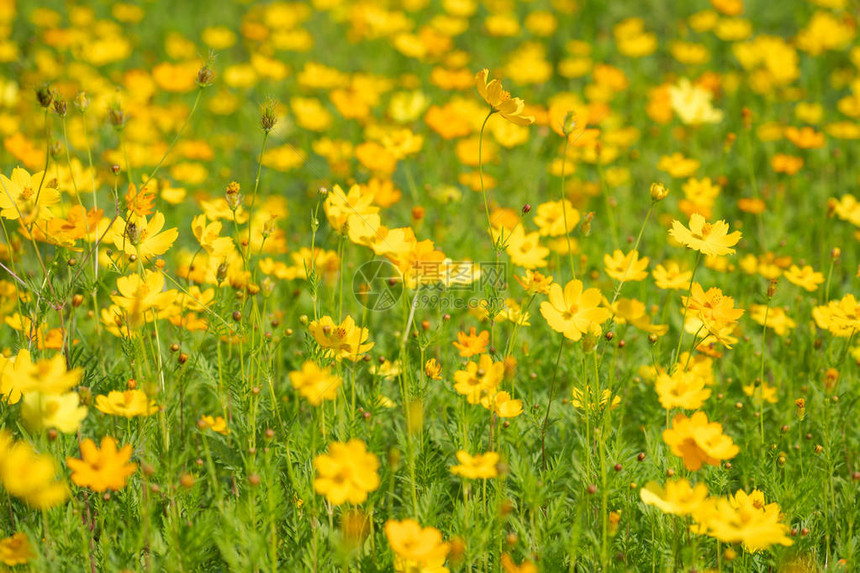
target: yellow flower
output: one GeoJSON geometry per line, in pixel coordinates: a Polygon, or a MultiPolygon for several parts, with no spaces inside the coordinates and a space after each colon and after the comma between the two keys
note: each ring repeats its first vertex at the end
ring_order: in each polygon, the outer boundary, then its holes
{"type": "Polygon", "coordinates": [[[506,234],[504,229],[498,230],[494,228],[494,241],[502,234],[503,242],[507,242],[506,253],[510,256],[512,264],[527,269],[533,269],[547,266],[546,258],[550,253],[549,249],[540,244],[539,232],[526,233],[521,224],[512,231],[506,234]]]}
{"type": "Polygon", "coordinates": [[[13,169],[11,180],[4,175],[0,174],[0,217],[11,220],[18,220],[21,216],[28,225],[31,221],[44,221],[53,217],[49,207],[60,202],[60,194],[58,190],[56,180],[49,180],[44,171],[35,173],[31,176],[25,169],[18,167],[13,169]]]}
{"type": "Polygon", "coordinates": [[[425,374],[429,379],[434,380],[440,380],[442,372],[442,367],[435,358],[427,361],[424,366],[424,370],[425,374]]]}
{"type": "Polygon", "coordinates": [[[330,368],[320,368],[313,360],[304,362],[300,371],[290,372],[289,377],[294,388],[314,406],[318,406],[324,400],[335,400],[338,390],[342,383],[342,378],[331,373],[330,368]]]}
{"type": "Polygon", "coordinates": [[[523,411],[523,405],[521,400],[513,400],[508,392],[502,391],[491,395],[486,395],[480,400],[483,407],[494,412],[499,418],[512,418],[520,415],[523,411]]]}
{"type": "Polygon", "coordinates": [[[566,338],[576,341],[580,340],[583,334],[609,319],[611,315],[609,309],[599,307],[603,297],[598,289],[592,288],[583,291],[583,282],[574,279],[566,284],[563,290],[559,284],[552,284],[549,293],[549,300],[541,303],[540,312],[551,328],[557,332],[563,333],[566,338]]]}
{"type": "Polygon", "coordinates": [[[776,403],[778,400],[776,387],[772,386],[764,381],[759,384],[752,383],[747,385],[742,386],[743,391],[746,396],[752,397],[755,404],[760,405],[764,401],[771,403],[776,403]]]}
{"type": "Polygon", "coordinates": [[[343,234],[345,225],[350,216],[364,217],[377,213],[380,209],[373,205],[373,193],[368,189],[359,185],[352,185],[346,194],[339,185],[335,185],[328,192],[323,206],[330,225],[336,231],[343,234]]]}
{"type": "Polygon", "coordinates": [[[694,410],[700,408],[704,402],[711,394],[711,390],[705,387],[705,379],[695,371],[691,370],[684,371],[678,367],[671,376],[664,372],[659,373],[655,385],[662,407],[666,409],[680,408],[688,410],[694,410]]]}
{"type": "Polygon", "coordinates": [[[25,564],[36,557],[26,533],[18,532],[9,537],[0,540],[0,562],[9,567],[25,564]]]}
{"type": "Polygon", "coordinates": [[[127,444],[117,451],[117,442],[110,435],[102,438],[100,450],[91,439],[84,439],[80,444],[81,460],[70,457],[66,459],[66,464],[72,472],[71,481],[80,487],[87,487],[97,492],[103,492],[109,489],[116,491],[123,489],[126,485],[128,477],[136,471],[138,464],[128,463],[133,452],[132,444],[127,444]]]}
{"type": "Polygon", "coordinates": [[[553,281],[553,276],[545,276],[541,273],[537,271],[526,270],[523,278],[515,274],[515,278],[520,285],[528,292],[533,295],[538,294],[548,294],[553,281]]]}
{"type": "Polygon", "coordinates": [[[489,71],[486,68],[476,74],[475,79],[476,89],[487,104],[493,108],[493,113],[498,113],[506,119],[517,125],[531,125],[534,121],[534,117],[524,115],[524,101],[519,98],[512,98],[509,92],[505,91],[499,81],[495,79],[488,82],[489,71]]]}
{"type": "Polygon", "coordinates": [[[454,373],[455,389],[459,394],[465,395],[469,404],[478,404],[486,396],[493,393],[495,389],[502,380],[504,375],[504,362],[494,362],[489,354],[483,354],[477,363],[472,361],[468,362],[465,370],[459,370],[454,373]]]}
{"type": "Polygon", "coordinates": [[[15,404],[21,399],[22,393],[37,392],[44,395],[57,395],[64,394],[80,382],[83,371],[78,368],[67,370],[65,359],[60,353],[49,359],[44,359],[33,362],[29,351],[25,349],[20,349],[16,357],[8,358],[0,355],[0,397],[4,397],[8,404],[15,404]]]}
{"type": "Polygon", "coordinates": [[[839,300],[831,300],[827,305],[814,307],[812,311],[813,317],[818,327],[827,330],[833,335],[839,337],[849,337],[860,330],[860,303],[853,294],[848,294],[839,300]]]}
{"type": "Polygon", "coordinates": [[[701,86],[692,84],[687,78],[682,78],[677,85],[669,87],[669,95],[672,108],[684,124],[695,125],[719,123],[723,117],[723,113],[713,108],[712,103],[713,93],[701,86]]]}
{"type": "Polygon", "coordinates": [[[732,254],[736,251],[732,247],[738,243],[741,237],[741,232],[728,233],[729,226],[723,219],[712,224],[706,222],[704,217],[697,213],[693,213],[689,222],[689,228],[685,227],[680,221],[675,220],[669,233],[672,237],[683,245],[709,256],[719,256],[732,254]]]}
{"type": "Polygon", "coordinates": [[[661,336],[668,332],[668,325],[653,324],[651,316],[647,314],[645,304],[639,300],[627,298],[619,298],[615,303],[611,304],[610,308],[617,324],[629,324],[643,331],[661,336]]]}
{"type": "Polygon", "coordinates": [[[66,501],[70,491],[65,483],[57,480],[58,468],[52,456],[35,452],[30,445],[24,442],[15,442],[8,431],[0,429],[0,483],[9,494],[20,499],[33,508],[48,509],[66,501]]]}
{"type": "Polygon", "coordinates": [[[704,464],[718,466],[721,460],[731,459],[739,452],[739,448],[734,444],[731,438],[722,433],[722,425],[716,422],[709,422],[705,412],[697,411],[689,418],[683,414],[676,415],[673,421],[672,428],[664,430],[663,435],[664,442],[669,445],[673,454],[683,458],[684,465],[688,470],[697,471],[704,464]]]}
{"type": "Polygon", "coordinates": [[[140,261],[148,261],[168,251],[178,237],[178,228],[172,228],[162,231],[165,224],[165,218],[162,212],[155,212],[148,222],[146,217],[133,215],[127,222],[120,217],[112,226],[113,242],[116,248],[128,255],[136,255],[140,261]]]}
{"type": "Polygon", "coordinates": [[[652,277],[654,278],[656,286],[661,289],[684,290],[688,288],[693,275],[691,271],[682,271],[678,263],[673,261],[657,265],[652,272],[652,277]]]}
{"type": "Polygon", "coordinates": [[[400,573],[448,573],[448,569],[443,565],[450,550],[450,543],[443,542],[441,532],[433,527],[422,528],[418,522],[412,519],[406,519],[401,521],[389,520],[385,523],[385,533],[390,547],[395,555],[395,570],[400,573]]]}
{"type": "Polygon", "coordinates": [[[139,416],[148,416],[157,412],[159,408],[156,404],[155,400],[149,399],[145,392],[136,388],[135,390],[117,391],[111,391],[107,396],[103,395],[96,396],[96,408],[103,413],[110,415],[122,416],[128,418],[139,416]]]}
{"type": "Polygon", "coordinates": [[[314,488],[317,493],[326,497],[329,502],[335,505],[341,505],[346,502],[357,504],[363,503],[367,498],[368,493],[376,490],[380,483],[378,474],[379,460],[375,454],[367,451],[365,442],[357,439],[352,439],[346,443],[336,442],[329,444],[329,453],[316,456],[314,460],[317,476],[314,481],[314,488]]]}
{"type": "Polygon", "coordinates": [[[28,428],[32,431],[39,431],[43,429],[53,428],[64,433],[72,433],[78,431],[81,421],[87,416],[88,408],[80,405],[80,396],[75,392],[56,395],[43,394],[38,392],[27,392],[23,397],[21,416],[28,428]]]}
{"type": "Polygon", "coordinates": [[[611,256],[605,253],[603,259],[606,273],[612,278],[618,281],[625,282],[634,282],[643,280],[648,277],[647,268],[650,259],[647,256],[640,259],[638,251],[634,249],[625,255],[621,250],[616,249],[611,256]]]}
{"type": "Polygon", "coordinates": [[[201,247],[211,256],[217,258],[223,258],[231,254],[234,249],[233,239],[229,237],[220,237],[220,233],[222,229],[222,224],[219,220],[207,224],[205,215],[201,214],[192,220],[192,230],[201,247]]]}
{"type": "Polygon", "coordinates": [[[509,555],[505,553],[501,554],[500,563],[504,572],[505,573],[540,573],[535,563],[530,560],[524,560],[521,564],[517,565],[509,555]]]}
{"type": "Polygon", "coordinates": [[[470,479],[486,479],[498,477],[498,472],[499,454],[495,452],[490,452],[473,456],[467,452],[462,450],[457,452],[456,457],[460,463],[451,468],[451,472],[455,475],[470,479]]]}
{"type": "Polygon", "coordinates": [[[796,327],[795,321],[790,318],[782,307],[770,307],[769,309],[764,305],[752,305],[750,308],[750,318],[760,325],[765,326],[765,316],[766,316],[768,330],[771,330],[779,336],[784,337],[792,329],[796,327]]]}
{"type": "Polygon", "coordinates": [[[119,277],[117,281],[117,288],[118,294],[111,296],[112,301],[118,306],[125,311],[130,336],[133,330],[152,320],[152,314],[146,315],[151,311],[161,311],[169,307],[176,298],[178,294],[176,290],[164,290],[165,280],[163,273],[151,272],[144,280],[137,274],[119,277]]]}
{"type": "Polygon", "coordinates": [[[539,232],[541,236],[549,236],[554,237],[564,235],[573,230],[579,222],[581,217],[579,212],[568,199],[564,199],[564,202],[560,201],[551,201],[543,203],[537,206],[534,222],[539,228],[539,232]]]}
{"type": "Polygon", "coordinates": [[[685,479],[666,482],[665,489],[653,481],[647,483],[640,491],[640,498],[645,504],[655,506],[665,513],[674,515],[683,516],[694,514],[700,507],[708,496],[708,488],[703,482],[693,486],[685,479]]]}
{"type": "Polygon", "coordinates": [[[702,165],[699,160],[684,157],[679,151],[670,156],[662,156],[658,164],[657,168],[662,171],[669,173],[673,177],[680,178],[692,175],[702,165]]]}
{"type": "Polygon", "coordinates": [[[215,417],[203,414],[198,422],[198,428],[203,429],[208,429],[225,436],[230,434],[230,429],[228,428],[226,420],[221,416],[217,416],[215,417]]]}
{"type": "MultiPolygon", "coordinates": [[[[720,338],[734,327],[735,323],[743,314],[745,310],[734,308],[734,298],[722,294],[721,288],[713,287],[705,292],[699,283],[693,283],[689,297],[682,297],[682,302],[692,313],[688,318],[694,317],[701,321],[703,327],[711,334],[720,338]]],[[[693,333],[698,331],[693,329],[693,333]]]]}
{"type": "Polygon", "coordinates": [[[766,504],[764,494],[758,489],[749,494],[739,489],[730,499],[718,499],[714,510],[708,513],[702,524],[709,535],[725,543],[742,543],[745,549],[751,552],[765,550],[775,544],[786,546],[792,545],[793,541],[787,537],[788,527],[782,521],[783,517],[779,505],[775,503],[766,504]]]}
{"type": "Polygon", "coordinates": [[[813,292],[817,290],[820,285],[826,281],[823,274],[814,270],[809,264],[801,268],[796,265],[792,265],[783,275],[789,282],[803,288],[809,292],[813,292]]]}
{"type": "Polygon", "coordinates": [[[366,342],[369,335],[368,329],[357,327],[352,317],[347,316],[340,325],[335,324],[331,316],[325,316],[312,322],[309,326],[309,331],[316,341],[322,348],[327,350],[326,354],[340,360],[345,358],[354,361],[358,360],[375,345],[371,342],[366,342]]]}

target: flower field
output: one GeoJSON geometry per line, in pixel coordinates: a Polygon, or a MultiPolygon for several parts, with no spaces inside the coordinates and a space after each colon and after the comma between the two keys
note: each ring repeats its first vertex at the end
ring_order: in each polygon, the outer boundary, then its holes
{"type": "Polygon", "coordinates": [[[860,277],[860,7],[855,0],[732,0],[650,1],[527,0],[89,1],[0,1],[0,571],[535,573],[622,571],[850,572],[860,569],[860,303],[855,295],[860,277]]]}

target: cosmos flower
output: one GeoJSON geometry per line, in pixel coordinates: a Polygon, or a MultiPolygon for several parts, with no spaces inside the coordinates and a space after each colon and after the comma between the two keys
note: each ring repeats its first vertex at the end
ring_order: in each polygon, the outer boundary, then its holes
{"type": "Polygon", "coordinates": [[[498,473],[499,454],[495,452],[490,452],[483,454],[477,454],[473,456],[467,452],[462,450],[457,452],[456,457],[460,463],[451,468],[451,472],[455,475],[471,479],[487,479],[497,477],[498,473]]]}
{"type": "Polygon", "coordinates": [[[38,454],[28,443],[21,441],[14,441],[10,433],[4,429],[0,431],[0,483],[9,495],[18,498],[31,507],[39,509],[47,509],[65,502],[69,494],[68,485],[57,479],[58,469],[53,457],[47,454],[38,454]]]}
{"type": "Polygon", "coordinates": [[[494,113],[496,112],[509,121],[517,125],[531,125],[534,121],[534,117],[523,114],[525,105],[522,99],[518,98],[512,98],[509,93],[503,89],[499,80],[494,79],[488,82],[489,70],[483,69],[475,75],[475,85],[478,92],[487,104],[493,108],[494,113]]]}
{"type": "Polygon", "coordinates": [[[713,95],[711,91],[692,83],[686,78],[682,78],[677,85],[669,86],[669,95],[672,108],[684,124],[691,125],[712,124],[721,122],[724,114],[713,107],[712,102],[713,95]]]}
{"type": "Polygon", "coordinates": [[[648,482],[640,491],[640,498],[645,504],[655,506],[665,513],[680,516],[690,515],[696,512],[708,496],[708,488],[703,482],[693,486],[686,478],[667,482],[663,488],[654,481],[648,482]]]}
{"type": "Polygon", "coordinates": [[[0,173],[0,217],[10,220],[16,220],[23,216],[24,222],[28,224],[33,221],[45,221],[53,217],[50,207],[60,202],[60,194],[57,188],[56,180],[49,179],[44,171],[31,174],[22,168],[18,167],[13,169],[11,179],[0,173]]]}
{"type": "Polygon", "coordinates": [[[580,340],[585,333],[609,319],[611,315],[609,310],[600,306],[603,297],[597,288],[583,289],[583,282],[574,279],[566,284],[563,290],[559,284],[551,284],[548,300],[541,303],[540,312],[551,328],[557,332],[563,333],[566,338],[576,341],[580,340]]]}
{"type": "Polygon", "coordinates": [[[471,361],[467,363],[465,370],[459,370],[454,373],[455,389],[460,394],[465,396],[470,404],[478,404],[487,394],[492,394],[504,377],[504,362],[494,362],[490,354],[482,354],[478,362],[471,361]]]}
{"type": "Polygon", "coordinates": [[[129,463],[133,450],[131,444],[127,444],[117,451],[117,442],[111,436],[107,436],[102,439],[99,449],[91,439],[84,439],[80,445],[81,459],[70,457],[66,459],[66,464],[72,472],[71,481],[80,487],[86,487],[97,492],[103,492],[107,490],[119,491],[125,487],[129,476],[137,470],[137,464],[129,463]]]}
{"type": "Polygon", "coordinates": [[[88,410],[86,406],[81,406],[78,393],[72,392],[57,395],[43,394],[36,392],[27,392],[23,397],[21,412],[21,416],[28,428],[33,431],[53,428],[61,432],[69,434],[77,431],[83,419],[87,416],[88,410]]]}
{"type": "Polygon", "coordinates": [[[450,544],[443,541],[441,532],[433,527],[422,528],[418,522],[413,519],[406,519],[401,521],[389,520],[384,524],[385,534],[392,551],[395,555],[395,570],[401,573],[421,572],[425,571],[435,573],[448,573],[448,569],[443,566],[450,550],[450,544]]]}
{"type": "Polygon", "coordinates": [[[61,353],[49,358],[33,361],[29,350],[21,348],[18,352],[17,356],[10,358],[0,355],[0,397],[4,397],[8,404],[16,404],[21,398],[22,394],[34,392],[44,395],[60,395],[66,393],[80,382],[83,371],[77,367],[67,371],[65,359],[61,353]]]}
{"type": "Polygon", "coordinates": [[[472,327],[468,335],[464,332],[458,332],[458,340],[452,343],[459,350],[460,356],[466,358],[486,352],[489,342],[490,335],[488,331],[483,331],[479,334],[476,334],[476,329],[472,327]]]}
{"type": "Polygon", "coordinates": [[[11,536],[0,540],[0,563],[12,567],[18,565],[22,565],[27,563],[36,556],[26,534],[22,532],[17,532],[11,536]]]}
{"type": "Polygon", "coordinates": [[[319,345],[337,360],[348,359],[356,362],[375,345],[371,342],[367,342],[369,333],[367,328],[361,328],[356,325],[352,317],[348,316],[339,325],[334,323],[333,319],[329,316],[325,316],[312,322],[309,326],[309,331],[319,345]]]}
{"type": "Polygon", "coordinates": [[[300,370],[291,372],[289,376],[293,388],[301,394],[312,406],[318,406],[324,400],[334,400],[342,383],[342,378],[331,373],[330,368],[320,368],[314,361],[305,361],[300,370]]]}
{"type": "Polygon", "coordinates": [[[687,410],[695,410],[701,407],[706,399],[711,395],[711,390],[705,387],[705,379],[695,371],[685,371],[679,368],[670,375],[664,372],[659,374],[655,383],[655,387],[662,407],[666,409],[680,408],[687,410]]]}
{"type": "Polygon", "coordinates": [[[218,416],[202,415],[197,424],[199,429],[208,429],[212,431],[226,436],[231,432],[224,417],[218,416]]]}
{"type": "Polygon", "coordinates": [[[699,520],[709,535],[725,543],[742,543],[745,549],[751,552],[763,551],[774,545],[790,546],[794,543],[787,535],[789,527],[783,522],[783,517],[779,505],[775,503],[766,504],[764,494],[758,490],[754,490],[749,494],[739,489],[733,496],[716,500],[714,509],[699,520]]]}
{"type": "Polygon", "coordinates": [[[123,391],[112,391],[107,395],[100,395],[96,397],[96,409],[106,414],[130,418],[140,416],[148,416],[157,412],[159,407],[154,400],[149,398],[143,390],[135,389],[123,391]]]}
{"type": "Polygon", "coordinates": [[[675,220],[668,234],[683,245],[700,252],[705,255],[718,256],[733,254],[735,250],[731,248],[738,243],[741,237],[741,231],[728,233],[729,226],[726,222],[721,220],[712,224],[707,222],[703,216],[697,213],[693,213],[689,222],[689,228],[685,227],[680,221],[675,220]]]}
{"type": "Polygon", "coordinates": [[[379,460],[375,454],[367,451],[366,444],[358,439],[352,439],[345,443],[333,442],[329,444],[328,453],[318,455],[313,459],[317,474],[313,483],[316,493],[324,495],[329,502],[335,505],[341,505],[347,502],[354,504],[361,504],[367,499],[368,493],[376,490],[380,483],[378,474],[379,460]]]}
{"type": "Polygon", "coordinates": [[[735,445],[730,437],[722,433],[722,425],[716,422],[709,422],[705,412],[697,411],[689,418],[683,414],[676,415],[670,428],[663,431],[663,441],[670,447],[673,454],[682,458],[686,468],[691,471],[697,471],[704,464],[718,466],[722,460],[732,459],[739,452],[739,448],[735,445]]]}

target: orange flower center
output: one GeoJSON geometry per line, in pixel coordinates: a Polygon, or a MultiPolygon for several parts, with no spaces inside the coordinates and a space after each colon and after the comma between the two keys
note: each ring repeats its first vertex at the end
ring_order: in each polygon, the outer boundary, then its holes
{"type": "Polygon", "coordinates": [[[712,225],[706,222],[703,225],[700,233],[692,233],[693,237],[702,240],[706,239],[712,231],[712,225]]]}

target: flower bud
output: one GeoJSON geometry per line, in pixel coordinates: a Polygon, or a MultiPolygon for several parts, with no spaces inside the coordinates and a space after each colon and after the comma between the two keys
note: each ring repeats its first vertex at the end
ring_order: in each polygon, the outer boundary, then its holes
{"type": "Polygon", "coordinates": [[[128,119],[125,113],[118,103],[109,109],[109,121],[116,131],[122,131],[125,127],[128,119]]]}
{"type": "Polygon", "coordinates": [[[55,92],[52,90],[48,84],[45,84],[36,89],[36,94],[37,100],[40,106],[45,109],[49,108],[51,105],[55,96],[55,92]]]}
{"type": "Polygon", "coordinates": [[[68,105],[65,99],[58,96],[53,99],[53,108],[55,112],[61,117],[65,117],[67,113],[68,109],[68,105]]]}
{"type": "Polygon", "coordinates": [[[208,63],[202,66],[197,72],[196,81],[197,86],[202,89],[212,85],[215,75],[214,71],[210,67],[208,63]]]}
{"type": "Polygon", "coordinates": [[[656,202],[661,201],[667,197],[669,193],[669,191],[662,182],[653,182],[650,187],[650,194],[652,201],[656,202]]]}
{"type": "Polygon", "coordinates": [[[269,99],[263,106],[261,113],[260,124],[263,130],[268,133],[272,130],[277,123],[278,120],[275,111],[275,102],[269,99]]]}
{"type": "Polygon", "coordinates": [[[78,112],[82,114],[86,112],[90,104],[90,99],[87,95],[85,91],[81,91],[74,97],[73,103],[78,112]]]}
{"type": "Polygon", "coordinates": [[[576,127],[576,115],[574,111],[568,111],[565,115],[562,125],[562,131],[565,136],[567,136],[573,132],[576,127]]]}

